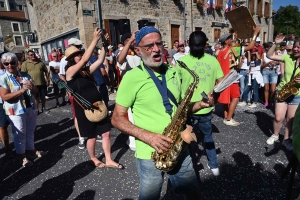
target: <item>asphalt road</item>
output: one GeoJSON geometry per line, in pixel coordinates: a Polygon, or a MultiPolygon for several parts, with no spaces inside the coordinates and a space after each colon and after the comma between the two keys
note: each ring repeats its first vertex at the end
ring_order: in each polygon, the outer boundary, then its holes
{"type": "MultiPolygon", "coordinates": [[[[92,200],[137,199],[139,183],[134,157],[134,152],[130,150],[126,144],[127,136],[112,127],[112,154],[114,159],[125,166],[125,170],[107,169],[96,169],[90,160],[86,150],[80,150],[77,146],[78,141],[76,132],[74,128],[71,110],[69,105],[59,108],[52,108],[55,104],[55,100],[49,99],[46,106],[50,109],[49,113],[43,113],[38,116],[35,137],[36,149],[49,152],[46,156],[35,160],[33,166],[26,168],[20,167],[20,162],[16,159],[4,159],[4,148],[0,143],[0,199],[59,200],[69,199],[86,200],[92,200]]],[[[223,125],[222,110],[218,105],[214,111],[213,126],[213,133],[217,149],[219,165],[221,175],[215,178],[207,167],[207,159],[201,143],[190,145],[195,169],[198,175],[199,183],[203,199],[214,200],[284,200],[289,177],[281,180],[280,176],[287,164],[290,154],[278,143],[269,147],[264,141],[272,134],[272,121],[274,116],[271,110],[264,109],[261,104],[256,108],[237,107],[234,119],[243,123],[237,127],[223,125]]],[[[165,182],[162,190],[161,199],[181,200],[185,198],[175,194],[165,175],[165,182]]],[[[296,176],[292,196],[295,200],[300,192],[300,179],[296,176]]],[[[96,150],[96,155],[105,162],[101,146],[101,143],[97,143],[96,150]]],[[[111,95],[110,104],[113,108],[114,95],[111,95]]],[[[10,141],[13,148],[12,137],[10,133],[10,141]]]]}

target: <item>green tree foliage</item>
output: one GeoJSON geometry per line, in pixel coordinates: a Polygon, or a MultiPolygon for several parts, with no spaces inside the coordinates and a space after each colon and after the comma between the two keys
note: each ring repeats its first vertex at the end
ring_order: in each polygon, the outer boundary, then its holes
{"type": "Polygon", "coordinates": [[[300,38],[300,12],[298,6],[294,6],[291,5],[284,7],[281,6],[277,12],[277,14],[274,18],[274,38],[277,34],[282,33],[288,36],[292,34],[293,34],[297,37],[295,38],[300,38]]]}

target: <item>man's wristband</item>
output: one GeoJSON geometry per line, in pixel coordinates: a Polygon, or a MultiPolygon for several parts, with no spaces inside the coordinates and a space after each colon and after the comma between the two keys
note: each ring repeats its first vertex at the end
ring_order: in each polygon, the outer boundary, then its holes
{"type": "Polygon", "coordinates": [[[253,40],[255,41],[257,37],[255,34],[252,39],[253,40]]]}

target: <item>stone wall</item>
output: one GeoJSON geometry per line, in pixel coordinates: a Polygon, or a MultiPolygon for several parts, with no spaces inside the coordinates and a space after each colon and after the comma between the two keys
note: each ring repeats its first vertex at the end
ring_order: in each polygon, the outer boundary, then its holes
{"type": "Polygon", "coordinates": [[[33,7],[36,15],[37,23],[37,27],[39,35],[40,42],[41,42],[50,38],[58,35],[69,30],[78,27],[78,22],[76,5],[76,1],[66,0],[51,0],[43,1],[37,0],[39,1],[33,1],[33,7]]]}

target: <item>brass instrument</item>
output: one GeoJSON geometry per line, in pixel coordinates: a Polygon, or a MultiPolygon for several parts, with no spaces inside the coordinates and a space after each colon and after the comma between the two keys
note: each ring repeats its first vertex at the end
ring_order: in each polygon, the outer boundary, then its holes
{"type": "Polygon", "coordinates": [[[171,122],[164,130],[163,135],[167,136],[173,140],[173,143],[169,150],[160,154],[156,151],[152,153],[151,160],[155,162],[155,167],[160,170],[167,172],[171,171],[176,165],[179,157],[181,153],[190,142],[194,141],[198,141],[194,133],[192,133],[192,127],[188,125],[186,129],[182,132],[182,128],[186,121],[189,107],[194,91],[197,86],[199,82],[199,78],[197,74],[196,74],[186,66],[184,62],[180,61],[177,61],[179,65],[188,71],[193,77],[194,81],[188,88],[183,99],[178,107],[176,112],[171,122]]]}
{"type": "Polygon", "coordinates": [[[283,101],[287,99],[289,97],[293,95],[297,95],[299,91],[299,90],[296,86],[297,82],[295,80],[296,78],[300,78],[300,71],[294,78],[283,86],[280,91],[278,91],[276,95],[276,99],[280,100],[278,101],[283,101]]]}

